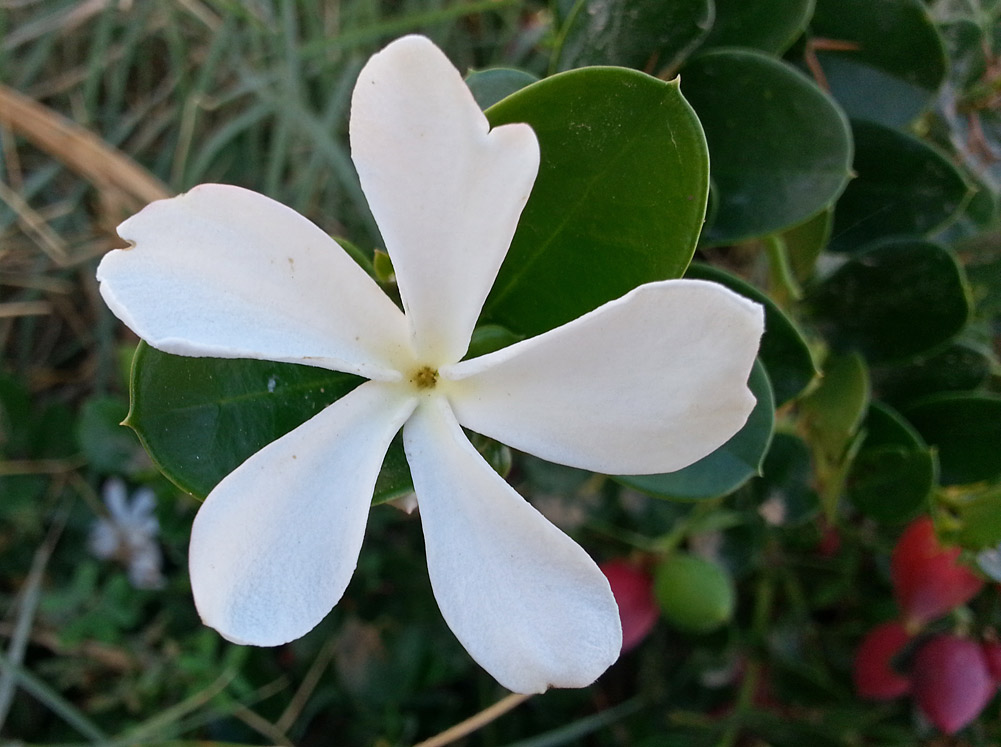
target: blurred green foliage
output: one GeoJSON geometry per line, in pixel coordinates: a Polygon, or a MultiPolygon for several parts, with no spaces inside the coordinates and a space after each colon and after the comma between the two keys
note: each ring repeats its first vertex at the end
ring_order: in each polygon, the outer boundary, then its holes
{"type": "MultiPolygon", "coordinates": [[[[510,261],[523,262],[563,197],[594,168],[621,170],[586,200],[536,276],[491,298],[479,339],[495,347],[551,327],[645,280],[683,274],[699,241],[690,276],[715,279],[766,303],[769,322],[753,387],[767,407],[701,471],[618,481],[477,444],[523,493],[599,559],[627,556],[652,568],[685,556],[708,561],[735,598],[715,631],[694,634],[671,626],[688,608],[667,614],[648,638],[588,690],[547,692],[466,738],[470,745],[905,745],[942,743],[907,701],[871,704],[857,699],[849,678],[854,649],[868,628],[897,614],[889,591],[889,551],[907,519],[930,513],[945,538],[973,553],[1001,544],[1001,6],[999,0],[677,0],[329,0],[33,2],[0,2],[0,81],[96,133],[178,192],[211,180],[254,188],[304,213],[335,236],[350,236],[360,263],[369,263],[380,242],[348,155],[346,124],[354,77],[371,52],[403,33],[427,33],[464,72],[493,122],[531,120],[552,168],[522,228],[510,261]],[[582,106],[593,137],[569,143],[561,101],[582,106]],[[621,216],[601,199],[643,194],[642,210],[621,216]],[[636,150],[628,163],[610,156],[623,131],[636,150]],[[698,173],[700,124],[708,143],[709,183],[698,173]],[[556,73],[591,65],[621,65],[635,71],[556,73]],[[624,80],[636,96],[624,107],[609,92],[624,80]],[[689,212],[660,211],[690,193],[699,199],[689,212]],[[549,288],[555,305],[540,310],[527,301],[549,288]],[[667,148],[675,124],[688,127],[674,155],[667,148]],[[708,216],[699,240],[699,213],[708,187],[708,216]]],[[[10,124],[0,127],[0,636],[0,720],[5,738],[32,743],[195,743],[402,745],[428,738],[498,700],[504,692],[471,662],[438,615],[428,582],[418,519],[386,506],[374,508],[357,573],[342,603],[312,634],[277,650],[234,647],[200,624],[190,599],[185,565],[187,538],[198,502],[160,474],[155,461],[184,488],[202,495],[241,458],[339,395],[326,380],[292,379],[302,411],[263,415],[238,446],[226,436],[225,398],[283,381],[291,369],[171,358],[144,348],[130,374],[135,345],[101,305],[92,276],[96,259],[118,242],[111,229],[138,205],[67,157],[10,124]],[[166,587],[133,589],[123,563],[98,561],[87,548],[105,480],[113,474],[155,489],[166,587]],[[197,448],[208,467],[197,473],[175,463],[194,451],[162,440],[164,426],[212,436],[197,448]],[[154,461],[121,421],[128,411],[131,375],[133,416],[154,461]],[[189,396],[200,396],[197,421],[182,418],[189,396]],[[144,397],[160,409],[138,416],[144,397]]],[[[996,583],[939,625],[977,637],[997,635],[1001,619],[996,583]]],[[[996,700],[962,736],[963,745],[1001,742],[996,700]]],[[[398,455],[384,467],[384,499],[405,492],[408,477],[398,455]]],[[[378,276],[392,293],[383,255],[374,254],[378,276]]]]}

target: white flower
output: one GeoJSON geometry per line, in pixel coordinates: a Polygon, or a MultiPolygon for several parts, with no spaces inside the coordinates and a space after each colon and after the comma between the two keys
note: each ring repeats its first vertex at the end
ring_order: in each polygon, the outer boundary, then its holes
{"type": "Polygon", "coordinates": [[[111,478],[105,484],[102,493],[110,515],[95,520],[87,542],[91,551],[99,559],[117,559],[126,566],[130,582],[138,589],[158,589],[163,587],[164,581],[161,571],[162,555],[156,538],[159,530],[158,522],[154,514],[155,504],[155,494],[148,488],[141,488],[135,492],[130,504],[124,483],[119,478],[111,478]]]}
{"type": "Polygon", "coordinates": [[[712,283],[682,280],[646,284],[569,324],[482,357],[463,361],[477,317],[505,255],[536,176],[540,155],[534,133],[525,123],[490,128],[456,69],[430,41],[406,36],[373,57],[361,72],[353,94],[350,124],[352,159],[394,265],[405,315],[325,233],[292,210],[256,193],[230,186],[202,185],[179,197],[153,203],[118,228],[134,248],[109,252],[98,269],[102,295],[113,312],[152,346],[173,354],[287,361],[362,375],[370,380],[247,460],[212,491],[193,522],[189,571],[196,604],[204,621],[234,642],[272,646],[300,637],[315,626],[342,596],[357,563],[376,477],[390,441],[401,428],[420,509],[431,583],[444,618],[470,654],[504,686],[522,693],[588,685],[618,657],[621,635],[615,602],[604,576],[584,551],[521,498],[475,451],[459,425],[551,461],[606,473],[656,473],[680,469],[716,449],[741,427],[755,402],[746,385],[763,326],[761,307],[712,283]]]}

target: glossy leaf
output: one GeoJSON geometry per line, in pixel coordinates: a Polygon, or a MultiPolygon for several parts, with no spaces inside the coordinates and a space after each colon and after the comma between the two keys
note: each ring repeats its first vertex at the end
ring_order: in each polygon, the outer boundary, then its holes
{"type": "Polygon", "coordinates": [[[800,224],[792,227],[783,232],[782,237],[793,273],[798,281],[804,282],[812,277],[817,260],[829,241],[833,224],[833,208],[828,208],[800,224]]]}
{"type": "Polygon", "coordinates": [[[680,500],[697,500],[717,497],[732,492],[760,472],[761,465],[771,440],[774,424],[774,400],[767,374],[760,361],[756,361],[748,385],[758,400],[744,427],[720,448],[693,464],[676,472],[652,475],[622,476],[615,478],[624,484],[655,496],[680,500]]]}
{"type": "Polygon", "coordinates": [[[824,363],[820,385],[800,402],[805,423],[813,441],[827,460],[835,464],[841,460],[858,430],[869,407],[870,387],[868,371],[862,358],[855,353],[838,357],[833,355],[824,363]]]}
{"type": "Polygon", "coordinates": [[[131,385],[131,406],[126,423],[134,429],[157,466],[179,487],[202,498],[228,473],[270,442],[287,433],[362,382],[362,378],[319,368],[261,361],[179,357],[163,353],[141,343],[135,355],[131,385]]]}
{"type": "Polygon", "coordinates": [[[990,374],[992,358],[991,351],[982,345],[964,341],[958,341],[928,355],[914,360],[905,365],[887,365],[873,369],[874,388],[878,391],[881,398],[895,405],[905,404],[927,396],[948,392],[972,391],[982,385],[990,374]]]}
{"type": "Polygon", "coordinates": [[[810,26],[813,39],[834,40],[856,46],[852,49],[836,50],[816,49],[817,59],[832,93],[851,117],[878,122],[893,127],[904,127],[930,106],[945,76],[947,65],[942,41],[920,0],[818,0],[810,26]]]}
{"type": "Polygon", "coordinates": [[[704,216],[708,189],[707,151],[699,122],[675,83],[666,83],[638,72],[611,68],[576,70],[548,78],[511,95],[486,112],[492,125],[527,121],[539,138],[542,156],[539,175],[508,254],[485,306],[481,322],[497,323],[518,334],[536,334],[567,322],[647,281],[681,276],[691,259],[704,216]]]}
{"type": "Polygon", "coordinates": [[[986,52],[991,46],[983,28],[972,19],[966,18],[939,25],[938,29],[948,54],[950,65],[948,72],[949,83],[958,89],[963,90],[976,83],[987,70],[988,63],[986,52]]]}
{"type": "Polygon", "coordinates": [[[962,175],[950,161],[936,149],[913,137],[877,124],[856,121],[851,124],[855,140],[854,170],[857,174],[836,204],[833,233],[830,247],[832,251],[855,252],[882,238],[897,236],[924,237],[942,228],[959,214],[968,196],[968,187],[962,175]]]}
{"type": "Polygon", "coordinates": [[[904,521],[914,516],[926,503],[936,480],[936,464],[934,455],[911,425],[892,409],[874,402],[869,409],[863,426],[865,438],[852,464],[847,483],[847,496],[861,512],[881,522],[904,521]]]}
{"type": "Polygon", "coordinates": [[[966,284],[956,258],[948,249],[933,243],[916,240],[897,240],[876,246],[854,256],[810,291],[808,302],[827,337],[839,348],[860,350],[871,360],[890,361],[917,355],[943,344],[963,328],[970,313],[966,284]]]}
{"type": "Polygon", "coordinates": [[[929,398],[905,410],[904,414],[926,441],[938,451],[941,470],[941,480],[944,485],[960,485],[1001,478],[1001,459],[998,454],[1001,441],[1001,396],[989,394],[949,394],[929,398]]]}
{"type": "Polygon", "coordinates": [[[141,455],[141,451],[134,435],[120,425],[128,413],[128,406],[123,399],[111,396],[93,397],[81,407],[79,417],[76,423],[76,435],[79,449],[92,468],[104,473],[127,474],[135,469],[137,453],[141,455]]]}
{"type": "Polygon", "coordinates": [[[477,103],[482,109],[486,109],[519,90],[537,81],[538,77],[525,71],[509,68],[491,68],[489,69],[471,71],[465,78],[465,82],[472,92],[477,103]]]}
{"type": "Polygon", "coordinates": [[[661,0],[580,0],[569,13],[559,36],[554,59],[554,68],[560,71],[587,66],[614,65],[633,68],[652,73],[662,70],[674,70],[687,54],[695,48],[709,30],[713,17],[713,0],[674,0],[668,3],[661,0]]]}
{"type": "Polygon", "coordinates": [[[809,448],[801,438],[788,433],[776,432],[762,466],[762,479],[754,482],[760,512],[778,520],[774,522],[783,526],[797,525],[815,519],[820,507],[819,498],[813,483],[814,478],[809,448]]]}
{"type": "Polygon", "coordinates": [[[716,13],[711,32],[704,43],[704,47],[716,47],[737,46],[757,49],[768,53],[781,54],[802,34],[814,11],[814,0],[715,0],[716,13]]]}
{"type": "Polygon", "coordinates": [[[786,64],[761,53],[739,50],[713,50],[694,56],[681,71],[683,89],[705,128],[711,158],[714,199],[717,203],[715,218],[702,239],[708,244],[721,244],[769,234],[797,225],[832,203],[840,194],[849,178],[852,148],[848,124],[837,105],[809,79],[786,64]]]}
{"type": "Polygon", "coordinates": [[[817,372],[810,350],[803,336],[792,320],[764,293],[740,279],[718,268],[700,263],[692,263],[685,276],[717,282],[763,305],[765,310],[765,332],[762,338],[759,356],[767,371],[773,390],[776,407],[782,406],[802,392],[816,376],[817,372]]]}
{"type": "Polygon", "coordinates": [[[970,197],[954,221],[950,222],[944,229],[936,234],[936,240],[951,244],[977,237],[1001,224],[1001,198],[997,189],[975,175],[965,174],[971,185],[970,197]]]}
{"type": "Polygon", "coordinates": [[[974,550],[996,550],[1001,544],[1001,485],[995,484],[981,490],[976,490],[962,496],[951,505],[960,528],[954,533],[954,539],[963,547],[974,550]]]}

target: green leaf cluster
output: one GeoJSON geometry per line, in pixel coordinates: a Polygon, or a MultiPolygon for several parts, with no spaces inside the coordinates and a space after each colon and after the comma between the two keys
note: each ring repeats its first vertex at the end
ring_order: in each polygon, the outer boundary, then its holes
{"type": "MultiPolygon", "coordinates": [[[[483,313],[477,338],[495,347],[556,327],[647,281],[686,276],[718,281],[765,305],[767,321],[759,363],[750,381],[759,403],[743,430],[717,452],[677,474],[617,478],[652,495],[688,500],[719,499],[761,474],[776,429],[802,440],[813,457],[816,486],[829,519],[844,501],[880,520],[901,520],[930,504],[940,478],[947,483],[1001,479],[1001,469],[964,442],[991,443],[996,363],[990,340],[991,316],[976,313],[974,296],[997,300],[997,256],[966,250],[998,228],[997,192],[988,173],[956,147],[970,131],[955,129],[957,101],[973,106],[990,67],[973,49],[990,34],[983,16],[909,0],[852,3],[850,13],[834,0],[788,0],[780,4],[700,0],[677,3],[582,0],[556,3],[549,70],[502,67],[475,70],[467,80],[493,125],[528,121],[539,137],[543,158],[538,181],[483,313]],[[978,292],[967,277],[971,263],[985,282],[978,292]],[[964,65],[945,65],[957,53],[964,65]]],[[[250,454],[310,417],[358,383],[353,377],[283,364],[177,359],[141,345],[132,374],[132,408],[128,419],[164,473],[199,497],[250,454]]],[[[375,500],[386,500],[409,490],[409,475],[398,444],[390,451],[375,500]]],[[[969,114],[990,122],[995,113],[986,106],[969,114]]],[[[376,275],[392,292],[391,270],[376,275]]],[[[352,254],[367,266],[364,250],[352,254]]]]}

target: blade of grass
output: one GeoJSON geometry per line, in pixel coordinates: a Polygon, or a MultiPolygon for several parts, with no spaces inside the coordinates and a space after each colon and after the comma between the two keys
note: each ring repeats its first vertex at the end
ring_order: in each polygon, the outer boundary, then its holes
{"type": "Polygon", "coordinates": [[[519,5],[522,0],[480,0],[475,2],[459,3],[446,8],[420,13],[416,13],[384,21],[356,30],[346,30],[336,39],[322,39],[303,46],[300,50],[303,59],[328,52],[331,45],[343,49],[349,49],[378,41],[383,38],[397,36],[418,30],[424,27],[447,23],[467,16],[485,12],[497,11],[519,5]]]}
{"type": "Polygon", "coordinates": [[[92,743],[107,745],[110,738],[95,724],[69,702],[42,680],[18,664],[11,661],[4,655],[0,653],[0,671],[14,678],[18,686],[32,695],[50,710],[92,743]]]}
{"type": "Polygon", "coordinates": [[[554,730],[523,740],[511,743],[505,747],[558,747],[562,745],[579,743],[580,739],[612,724],[641,709],[643,704],[639,697],[635,697],[614,707],[581,719],[554,730]]]}
{"type": "Polygon", "coordinates": [[[110,147],[92,133],[70,121],[61,115],[31,100],[12,89],[0,84],[0,121],[58,159],[93,183],[119,190],[141,207],[154,200],[169,196],[169,188],[122,153],[110,147]]]}
{"type": "Polygon", "coordinates": [[[238,673],[235,669],[227,669],[216,680],[207,687],[173,706],[167,708],[151,718],[132,728],[113,740],[113,744],[120,745],[131,745],[141,741],[165,737],[162,733],[169,727],[176,724],[187,715],[201,708],[226,689],[230,683],[234,680],[238,673]]]}
{"type": "MultiPolygon", "coordinates": [[[[56,516],[42,544],[37,548],[29,571],[21,590],[19,607],[14,629],[6,654],[7,661],[17,666],[21,666],[27,647],[41,595],[41,587],[47,565],[65,526],[68,515],[67,504],[65,501],[56,516]]],[[[13,671],[5,670],[0,676],[0,731],[3,727],[16,689],[17,677],[13,671]]]]}
{"type": "Polygon", "coordinates": [[[444,747],[480,729],[529,699],[534,695],[513,693],[471,717],[428,739],[419,743],[414,747],[444,747]]]}

